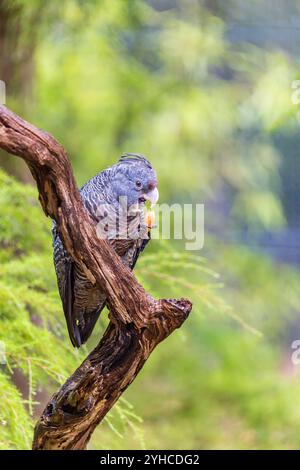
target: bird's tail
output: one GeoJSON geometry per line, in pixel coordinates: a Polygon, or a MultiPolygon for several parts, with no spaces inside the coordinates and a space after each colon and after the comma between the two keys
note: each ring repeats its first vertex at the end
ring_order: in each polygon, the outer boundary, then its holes
{"type": "MultiPolygon", "coordinates": [[[[74,347],[78,348],[87,341],[91,334],[97,320],[106,304],[106,300],[105,295],[99,295],[93,303],[93,308],[90,303],[90,309],[83,308],[74,302],[74,280],[79,274],[75,270],[75,265],[73,262],[69,262],[65,264],[65,268],[64,283],[61,287],[61,295],[63,303],[63,307],[70,339],[74,347]]],[[[88,289],[87,285],[84,285],[85,291],[91,296],[95,295],[91,289],[88,289]]]]}
{"type": "Polygon", "coordinates": [[[93,311],[83,313],[75,310],[69,318],[68,322],[68,316],[66,316],[68,330],[71,342],[72,342],[73,346],[78,348],[86,342],[90,336],[103,308],[105,307],[105,302],[102,303],[93,311]]]}
{"type": "Polygon", "coordinates": [[[80,334],[80,339],[81,343],[78,347],[86,342],[90,336],[99,317],[101,312],[105,306],[105,302],[100,306],[95,311],[87,313],[84,316],[84,322],[82,326],[80,324],[79,328],[80,334]]]}

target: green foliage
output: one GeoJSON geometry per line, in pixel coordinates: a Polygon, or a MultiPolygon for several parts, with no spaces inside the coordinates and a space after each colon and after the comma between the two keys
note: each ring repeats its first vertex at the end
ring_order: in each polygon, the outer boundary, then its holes
{"type": "Polygon", "coordinates": [[[31,118],[58,137],[69,151],[78,181],[82,183],[106,165],[112,164],[123,151],[135,151],[149,155],[159,173],[162,198],[181,199],[212,198],[212,187],[217,191],[224,185],[229,186],[233,198],[231,216],[232,225],[271,228],[285,225],[285,217],[280,197],[279,157],[270,133],[290,123],[290,83],[296,68],[282,51],[272,50],[266,52],[243,41],[230,43],[226,35],[226,22],[196,1],[183,1],[179,7],[160,12],[150,6],[150,2],[134,0],[86,2],[84,9],[79,1],[69,0],[61,14],[42,25],[47,34],[42,35],[36,54],[36,106],[31,108],[31,118]]]}
{"type": "MultiPolygon", "coordinates": [[[[8,83],[8,105],[58,138],[68,150],[79,184],[115,160],[124,150],[148,154],[158,172],[162,202],[206,201],[206,236],[203,256],[187,254],[180,243],[154,241],[138,262],[136,273],[145,287],[156,296],[189,296],[195,301],[192,315],[182,328],[159,346],[125,396],[96,431],[91,442],[91,448],[299,448],[299,374],[291,362],[291,342],[299,337],[299,271],[272,261],[253,248],[224,242],[229,232],[276,230],[299,222],[298,108],[291,104],[291,83],[299,71],[298,58],[285,49],[285,26],[277,30],[272,23],[277,10],[265,2],[244,2],[240,0],[205,2],[184,0],[164,9],[159,2],[135,0],[95,1],[66,0],[63,10],[57,0],[51,2],[16,0],[10,3],[22,6],[22,47],[32,44],[34,52],[34,90],[25,109],[8,83]]],[[[48,397],[79,364],[87,350],[73,351],[68,340],[52,264],[50,226],[38,206],[36,190],[19,184],[0,172],[0,335],[6,346],[7,363],[0,368],[1,406],[0,447],[5,448],[29,448],[31,439],[33,415],[37,413],[41,387],[48,397]],[[20,387],[16,378],[17,372],[27,379],[25,388],[20,387]]],[[[279,15],[281,26],[287,14],[293,20],[299,16],[299,6],[284,5],[285,15],[279,15]]],[[[107,322],[104,317],[89,343],[88,350],[96,343],[107,322]]]]}
{"type": "MultiPolygon", "coordinates": [[[[145,439],[148,448],[196,448],[299,448],[299,423],[300,417],[297,406],[300,390],[298,368],[291,363],[291,342],[298,337],[293,325],[297,325],[300,304],[298,292],[299,272],[288,267],[277,266],[267,258],[252,253],[243,247],[223,245],[210,238],[206,244],[210,251],[210,263],[220,274],[216,283],[216,274],[208,268],[204,258],[181,259],[177,252],[165,252],[166,245],[158,257],[145,256],[139,261],[138,273],[148,288],[159,297],[169,291],[176,296],[184,293],[194,300],[194,310],[182,329],[172,335],[152,356],[137,384],[132,385],[127,395],[135,404],[135,411],[143,416],[145,439]],[[226,286],[221,284],[226,278],[226,286]]],[[[116,440],[116,448],[131,448],[133,439],[129,435],[125,442],[116,440]]]]}
{"type": "MultiPolygon", "coordinates": [[[[170,337],[153,355],[137,382],[130,387],[126,395],[134,404],[134,411],[125,399],[110,413],[93,438],[90,448],[173,447],[177,448],[204,447],[291,447],[299,445],[297,429],[298,416],[295,412],[293,402],[300,390],[295,377],[280,365],[281,358],[290,355],[289,349],[283,354],[281,343],[283,326],[294,322],[299,304],[296,287],[300,276],[289,268],[276,268],[269,260],[259,257],[240,247],[225,247],[220,244],[211,257],[211,262],[220,274],[209,268],[204,257],[193,257],[167,242],[154,241],[148,252],[138,261],[137,276],[149,291],[158,297],[165,295],[174,296],[185,294],[194,300],[194,310],[190,318],[182,329],[170,337]],[[265,314],[265,294],[273,314],[265,314]],[[286,287],[286,294],[279,288],[283,283],[286,287]],[[223,290],[223,280],[226,276],[227,286],[223,290]],[[141,426],[139,415],[145,419],[141,426]]],[[[30,444],[37,391],[43,386],[50,394],[73,371],[86,353],[86,348],[79,352],[70,346],[58,297],[51,255],[50,225],[36,202],[36,190],[22,185],[1,173],[0,210],[5,217],[5,225],[1,219],[0,241],[1,245],[0,318],[1,340],[5,343],[7,364],[1,366],[1,415],[0,442],[2,448],[28,448],[30,444]],[[15,370],[20,371],[27,381],[25,389],[19,390],[15,380],[15,370]],[[35,230],[29,229],[32,221],[35,230]]],[[[208,248],[215,245],[215,240],[208,240],[208,248]]],[[[90,344],[96,341],[98,330],[90,344]]]]}
{"type": "Polygon", "coordinates": [[[0,319],[1,329],[0,339],[5,345],[6,364],[1,366],[0,376],[2,397],[0,414],[1,414],[0,440],[2,448],[29,448],[32,437],[32,424],[31,415],[37,389],[42,386],[53,388],[64,381],[79,362],[83,355],[69,347],[63,320],[61,314],[61,306],[58,297],[51,256],[51,247],[50,224],[43,215],[38,203],[36,190],[29,186],[25,187],[0,172],[0,257],[1,261],[0,274],[0,319]],[[17,370],[26,378],[27,384],[22,391],[18,391],[13,374],[17,370]]]}

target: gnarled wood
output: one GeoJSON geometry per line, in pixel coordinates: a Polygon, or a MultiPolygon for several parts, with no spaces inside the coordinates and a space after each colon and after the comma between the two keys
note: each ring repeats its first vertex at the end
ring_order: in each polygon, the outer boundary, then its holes
{"type": "Polygon", "coordinates": [[[92,282],[98,284],[106,292],[110,311],[110,323],[99,344],[61,388],[51,399],[36,426],[33,444],[33,449],[84,449],[97,425],[114,404],[122,393],[134,379],[156,345],[164,339],[184,322],[193,307],[188,299],[166,299],[156,300],[148,294],[138,282],[130,270],[125,266],[106,240],[98,239],[93,223],[84,207],[76,185],[67,155],[62,146],[50,135],[26,122],[3,106],[0,106],[0,147],[26,161],[38,186],[40,202],[45,213],[56,220],[60,236],[66,249],[92,282]]]}

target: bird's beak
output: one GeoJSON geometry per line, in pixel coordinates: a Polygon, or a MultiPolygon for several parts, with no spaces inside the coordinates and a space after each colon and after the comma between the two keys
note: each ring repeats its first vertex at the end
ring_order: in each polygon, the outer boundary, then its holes
{"type": "Polygon", "coordinates": [[[144,195],[145,199],[149,200],[151,203],[151,208],[155,206],[158,201],[159,197],[159,192],[156,186],[155,188],[150,191],[144,195]]]}

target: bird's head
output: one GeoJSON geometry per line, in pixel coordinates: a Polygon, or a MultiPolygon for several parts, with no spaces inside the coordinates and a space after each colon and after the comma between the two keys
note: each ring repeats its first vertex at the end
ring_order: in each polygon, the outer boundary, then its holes
{"type": "Polygon", "coordinates": [[[115,198],[119,201],[121,197],[126,198],[128,206],[138,205],[141,206],[148,200],[150,201],[152,206],[153,206],[157,203],[159,195],[157,187],[158,185],[157,176],[155,171],[149,161],[144,156],[136,154],[124,154],[114,167],[115,171],[112,186],[115,198]]]}

